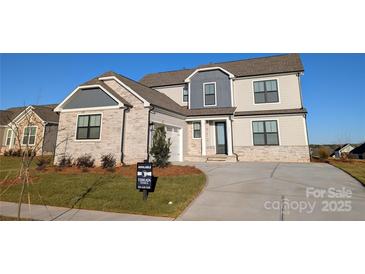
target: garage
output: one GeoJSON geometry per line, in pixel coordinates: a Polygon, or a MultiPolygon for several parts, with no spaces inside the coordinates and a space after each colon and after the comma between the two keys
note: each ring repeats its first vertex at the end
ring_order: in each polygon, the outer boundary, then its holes
{"type": "Polygon", "coordinates": [[[182,132],[181,128],[176,127],[172,126],[166,126],[166,137],[170,139],[171,143],[170,152],[171,150],[170,159],[171,162],[182,161],[182,136],[181,132],[182,132]]]}

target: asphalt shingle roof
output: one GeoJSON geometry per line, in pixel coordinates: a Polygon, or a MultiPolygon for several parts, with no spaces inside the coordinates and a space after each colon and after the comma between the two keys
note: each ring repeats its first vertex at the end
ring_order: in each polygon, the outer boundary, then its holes
{"type": "Polygon", "coordinates": [[[185,79],[198,68],[220,67],[230,72],[236,77],[242,77],[263,75],[292,72],[302,72],[304,69],[299,54],[286,54],[284,55],[280,55],[267,57],[248,59],[228,62],[214,63],[199,66],[195,68],[148,74],[146,75],[139,81],[143,84],[150,87],[158,87],[163,86],[183,84],[185,79]]]}

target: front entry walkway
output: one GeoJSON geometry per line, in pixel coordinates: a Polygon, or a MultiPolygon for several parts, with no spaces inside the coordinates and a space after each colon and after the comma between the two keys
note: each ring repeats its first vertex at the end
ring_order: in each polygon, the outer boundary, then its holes
{"type": "Polygon", "coordinates": [[[199,197],[185,211],[177,220],[285,220],[365,220],[365,188],[356,180],[344,172],[328,164],[314,163],[249,163],[239,162],[237,163],[195,163],[197,167],[204,171],[207,176],[207,185],[199,197]],[[322,189],[328,191],[330,187],[337,191],[351,191],[351,198],[330,198],[325,194],[323,198],[312,196],[315,190],[317,195],[322,189]],[[308,198],[307,191],[311,192],[308,198]]]}
{"type": "MultiPolygon", "coordinates": [[[[21,212],[21,218],[27,219],[40,220],[73,221],[165,221],[174,220],[171,218],[159,217],[140,215],[118,213],[98,211],[91,210],[77,209],[73,209],[58,207],[38,205],[30,205],[30,211],[28,204],[23,204],[21,212]]],[[[17,217],[18,203],[13,203],[0,201],[0,215],[10,217],[17,217]]]]}

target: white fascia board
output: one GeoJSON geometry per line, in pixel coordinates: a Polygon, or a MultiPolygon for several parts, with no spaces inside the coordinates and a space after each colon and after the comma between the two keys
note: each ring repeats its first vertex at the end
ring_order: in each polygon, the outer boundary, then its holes
{"type": "Polygon", "coordinates": [[[38,120],[41,120],[43,124],[46,123],[34,110],[34,107],[31,105],[29,106],[24,110],[16,117],[15,117],[11,123],[8,124],[15,123],[19,122],[22,118],[23,119],[26,114],[30,111],[40,119],[38,120]]]}
{"type": "Polygon", "coordinates": [[[142,101],[145,107],[150,106],[150,103],[141,96],[128,86],[116,77],[114,76],[106,76],[108,77],[103,77],[97,78],[102,81],[109,80],[115,80],[117,82],[126,89],[130,92],[140,100],[142,101]]]}
{"type": "Polygon", "coordinates": [[[63,106],[78,90],[82,89],[91,88],[99,88],[102,90],[114,100],[117,102],[118,102],[118,107],[124,107],[124,105],[122,102],[100,85],[81,85],[83,86],[79,86],[68,95],[54,110],[54,112],[59,112],[63,111],[62,105],[63,106]]]}
{"type": "Polygon", "coordinates": [[[233,74],[226,70],[220,67],[211,67],[207,68],[201,68],[197,69],[185,79],[185,82],[190,82],[190,78],[196,74],[197,73],[203,71],[217,70],[221,70],[222,71],[228,75],[230,79],[233,79],[235,76],[233,74]]]}

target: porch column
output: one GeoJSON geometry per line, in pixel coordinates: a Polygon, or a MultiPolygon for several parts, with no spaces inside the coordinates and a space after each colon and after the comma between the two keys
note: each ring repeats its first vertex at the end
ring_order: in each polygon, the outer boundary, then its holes
{"type": "Polygon", "coordinates": [[[229,156],[232,155],[233,155],[232,140],[232,136],[231,132],[232,134],[231,125],[231,120],[232,119],[228,118],[226,119],[227,139],[227,150],[228,150],[227,152],[229,156]]]}
{"type": "Polygon", "coordinates": [[[203,156],[207,155],[206,154],[206,145],[205,128],[205,120],[202,119],[200,122],[201,122],[201,143],[202,147],[201,151],[203,156]]]}

